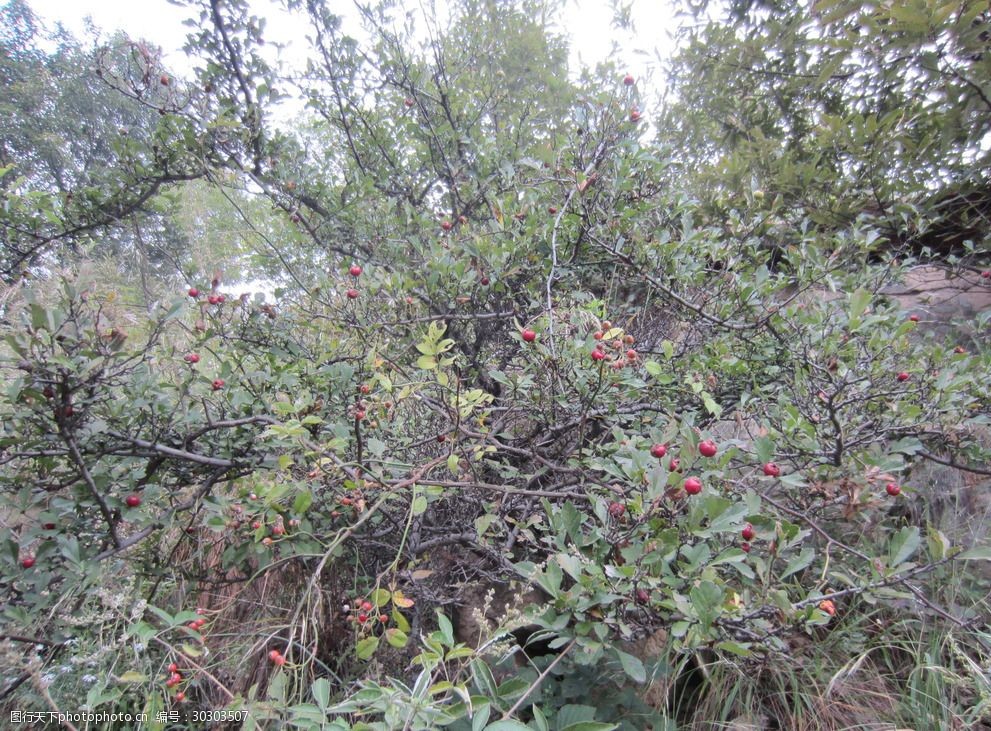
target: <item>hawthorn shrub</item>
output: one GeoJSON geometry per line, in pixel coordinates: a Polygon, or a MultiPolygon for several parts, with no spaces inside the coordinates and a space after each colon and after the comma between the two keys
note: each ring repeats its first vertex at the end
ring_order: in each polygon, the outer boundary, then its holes
{"type": "MultiPolygon", "coordinates": [[[[54,277],[39,259],[35,280],[12,284],[6,301],[2,449],[5,703],[12,709],[178,714],[170,723],[197,729],[197,718],[245,728],[611,729],[744,722],[829,729],[855,719],[935,726],[988,721],[986,575],[973,569],[991,558],[984,535],[969,542],[934,527],[927,488],[907,479],[923,459],[986,477],[989,355],[986,344],[939,341],[884,296],[919,260],[868,219],[829,227],[808,218],[794,225],[787,247],[770,247],[740,211],[721,221],[676,178],[677,154],[647,140],[638,92],[613,68],[567,83],[564,48],[527,2],[496,9],[458,3],[448,32],[420,43],[369,10],[370,38],[363,48],[320,3],[306,4],[316,52],[298,87],[318,117],[294,137],[269,122],[282,80],[265,61],[259,24],[238,1],[203,6],[190,46],[205,59],[197,81],[162,84],[152,58],[137,54],[138,67],[101,67],[101,77],[135,102],[162,106],[160,138],[234,201],[264,195],[285,239],[272,243],[286,274],[274,305],[190,264],[186,280],[148,311],[135,308],[125,289],[102,277],[54,277]],[[849,685],[861,666],[871,667],[877,683],[858,692],[849,685]],[[902,693],[899,703],[853,706],[902,693]],[[824,707],[843,697],[847,715],[824,707]]],[[[3,188],[12,227],[52,202],[22,181],[3,188]]],[[[47,231],[19,248],[50,252],[74,221],[46,216],[47,231]]],[[[946,265],[971,278],[982,260],[976,250],[946,265]]]]}

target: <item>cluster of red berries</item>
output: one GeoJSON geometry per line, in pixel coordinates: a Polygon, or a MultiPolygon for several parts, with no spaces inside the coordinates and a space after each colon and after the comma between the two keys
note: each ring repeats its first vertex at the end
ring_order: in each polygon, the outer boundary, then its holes
{"type": "MultiPolygon", "coordinates": [[[[349,615],[348,620],[360,625],[364,625],[372,619],[375,608],[374,604],[366,599],[357,603],[357,611],[354,615],[349,615]]],[[[377,616],[378,621],[384,624],[389,621],[389,615],[382,613],[377,616]]]]}
{"type": "Polygon", "coordinates": [[[188,623],[187,627],[193,631],[200,632],[205,625],[206,621],[203,617],[198,617],[198,618],[188,623]]]}
{"type": "Polygon", "coordinates": [[[741,536],[743,540],[740,547],[745,553],[749,553],[751,549],[751,542],[755,536],[755,532],[753,526],[748,522],[741,532],[741,536]]]}
{"type": "Polygon", "coordinates": [[[268,654],[270,661],[277,666],[281,667],[286,664],[286,659],[282,653],[276,649],[272,649],[268,654]]]}
{"type": "MultiPolygon", "coordinates": [[[[180,684],[183,679],[182,675],[179,671],[177,664],[173,662],[167,668],[169,674],[165,682],[166,687],[170,689],[180,684]]],[[[185,698],[185,693],[180,690],[175,695],[175,701],[182,702],[185,698]]]]}

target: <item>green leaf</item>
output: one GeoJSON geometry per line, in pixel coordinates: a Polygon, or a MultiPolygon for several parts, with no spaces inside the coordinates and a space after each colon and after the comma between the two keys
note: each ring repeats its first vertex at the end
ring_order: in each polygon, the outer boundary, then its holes
{"type": "Polygon", "coordinates": [[[472,731],[481,731],[488,722],[491,712],[491,706],[487,704],[477,711],[472,721],[472,731]]]}
{"type": "Polygon", "coordinates": [[[976,546],[957,555],[956,558],[960,560],[991,560],[991,546],[976,546]]]}
{"type": "Polygon", "coordinates": [[[561,727],[560,731],[611,731],[618,728],[618,724],[590,721],[585,721],[561,727]]]}
{"type": "Polygon", "coordinates": [[[390,628],[385,631],[384,635],[389,645],[395,648],[404,648],[408,642],[408,636],[401,630],[397,628],[390,628]]]}
{"type": "Polygon", "coordinates": [[[427,510],[428,504],[427,498],[423,495],[419,495],[412,501],[411,510],[414,516],[423,514],[427,510]]]}
{"type": "Polygon", "coordinates": [[[581,581],[582,571],[582,562],[578,557],[569,554],[559,553],[555,557],[558,563],[565,572],[577,581],[581,581]]]}
{"type": "Polygon", "coordinates": [[[329,706],[330,694],[330,688],[329,681],[325,678],[318,678],[311,684],[311,693],[314,699],[320,708],[326,708],[329,706]]]}
{"type": "Polygon", "coordinates": [[[810,565],[815,556],[815,551],[809,547],[804,547],[799,554],[791,559],[783,572],[779,577],[779,580],[783,580],[788,577],[804,569],[810,565]]]}
{"type": "Polygon", "coordinates": [[[531,731],[528,726],[514,720],[499,720],[485,727],[485,731],[531,731]]]}
{"type": "Polygon", "coordinates": [[[708,393],[703,393],[702,396],[703,403],[707,411],[714,416],[718,418],[722,412],[722,408],[708,393]]]}
{"type": "Polygon", "coordinates": [[[932,527],[930,527],[927,533],[927,542],[930,558],[935,561],[940,560],[947,556],[952,545],[947,536],[942,532],[932,527]]]}
{"type": "Polygon", "coordinates": [[[747,645],[731,641],[724,641],[716,644],[716,649],[725,651],[743,657],[748,657],[753,654],[747,645]]]}
{"type": "Polygon", "coordinates": [[[359,660],[368,660],[373,656],[378,647],[379,642],[379,638],[375,636],[371,636],[363,639],[358,642],[356,646],[356,654],[359,660]]]}
{"type": "Polygon", "coordinates": [[[418,368],[426,370],[432,370],[438,365],[435,357],[426,355],[422,355],[417,359],[416,364],[418,368]]]}
{"type": "Polygon", "coordinates": [[[911,557],[919,547],[921,542],[920,531],[917,526],[905,526],[892,538],[889,550],[889,554],[890,560],[889,564],[891,568],[897,567],[911,557]]]}
{"type": "Polygon", "coordinates": [[[440,631],[443,636],[445,643],[449,646],[453,646],[455,643],[453,628],[451,621],[440,611],[438,609],[437,614],[438,626],[440,631]]]}
{"type": "Polygon", "coordinates": [[[853,331],[859,328],[862,315],[865,311],[871,299],[871,293],[863,288],[859,288],[850,296],[849,319],[849,329],[853,331]]]}
{"type": "Polygon", "coordinates": [[[646,680],[646,671],[643,662],[638,658],[632,655],[617,649],[616,652],[625,673],[629,677],[636,683],[644,683],[646,680]]]}
{"type": "Polygon", "coordinates": [[[370,600],[377,609],[385,606],[391,601],[392,594],[388,589],[378,588],[371,593],[370,600]]]}

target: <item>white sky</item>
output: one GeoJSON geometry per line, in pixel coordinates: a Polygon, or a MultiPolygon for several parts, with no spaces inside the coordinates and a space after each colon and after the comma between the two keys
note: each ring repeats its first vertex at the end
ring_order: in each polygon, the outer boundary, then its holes
{"type": "MultiPolygon", "coordinates": [[[[670,35],[677,25],[672,9],[666,0],[632,0],[632,18],[637,31],[634,36],[613,28],[610,4],[607,0],[568,0],[563,14],[564,31],[571,39],[571,69],[574,74],[581,64],[592,66],[611,57],[622,70],[632,72],[641,82],[641,92],[648,99],[660,82],[659,58],[666,58],[674,46],[670,35]],[[615,55],[611,49],[614,40],[618,47],[615,55]]],[[[105,34],[120,28],[135,38],[143,38],[162,47],[167,66],[182,74],[189,66],[181,50],[188,29],[182,23],[189,9],[169,4],[166,0],[28,0],[36,13],[49,22],[60,21],[77,36],[83,36],[85,17],[89,16],[105,34]]],[[[288,41],[300,35],[299,28],[274,2],[254,0],[255,13],[267,17],[266,38],[275,41],[288,41]]],[[[353,17],[352,3],[329,0],[332,10],[347,17],[353,17]]],[[[356,25],[345,20],[345,29],[356,35],[361,31],[356,25]]]]}

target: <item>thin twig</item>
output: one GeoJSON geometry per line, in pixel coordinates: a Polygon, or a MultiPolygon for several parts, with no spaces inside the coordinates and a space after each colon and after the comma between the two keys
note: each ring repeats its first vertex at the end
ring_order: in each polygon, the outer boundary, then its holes
{"type": "Polygon", "coordinates": [[[573,648],[578,639],[574,637],[562,651],[537,678],[513,706],[506,712],[502,715],[501,720],[507,720],[521,707],[530,694],[540,686],[543,681],[555,667],[568,653],[573,648]]]}

